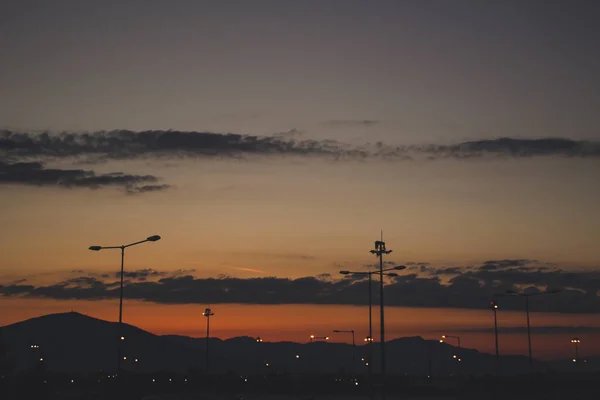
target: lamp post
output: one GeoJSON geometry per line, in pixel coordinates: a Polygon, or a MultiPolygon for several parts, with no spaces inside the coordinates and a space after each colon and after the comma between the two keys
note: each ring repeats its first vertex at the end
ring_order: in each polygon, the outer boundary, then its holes
{"type": "Polygon", "coordinates": [[[206,350],[205,354],[206,360],[206,372],[208,375],[209,367],[209,348],[210,326],[210,317],[214,315],[214,312],[212,312],[211,308],[207,307],[203,313],[202,314],[206,319],[207,323],[206,330],[206,350]]]}
{"type": "Polygon", "coordinates": [[[444,343],[445,341],[445,339],[450,338],[457,339],[458,349],[462,348],[461,347],[461,341],[459,336],[446,335],[442,335],[442,339],[440,339],[440,343],[444,343]]]}
{"type": "Polygon", "coordinates": [[[461,356],[460,358],[461,341],[459,336],[446,335],[442,335],[442,339],[439,340],[440,343],[444,343],[447,338],[450,338],[458,340],[457,341],[458,354],[453,354],[453,358],[457,361],[456,368],[457,376],[459,373],[459,364],[462,360],[461,356]]]}
{"type": "Polygon", "coordinates": [[[333,330],[334,333],[351,333],[352,337],[352,359],[353,373],[356,374],[356,354],[355,335],[355,331],[353,330],[333,330]]]}
{"type": "Polygon", "coordinates": [[[529,293],[517,292],[513,290],[508,290],[503,294],[498,294],[501,295],[510,296],[525,297],[525,307],[527,323],[528,348],[529,366],[530,370],[530,374],[533,375],[533,360],[532,355],[531,332],[530,323],[529,302],[529,298],[535,296],[554,294],[558,293],[561,291],[558,289],[548,291],[544,292],[535,292],[529,293]]]}
{"type": "MultiPolygon", "coordinates": [[[[310,337],[310,343],[312,344],[314,340],[322,340],[326,341],[330,339],[329,338],[328,336],[316,336],[313,334],[311,334],[310,337]]],[[[310,349],[309,352],[309,368],[311,371],[309,372],[312,372],[312,363],[313,359],[312,354],[312,349],[310,349]]]]}
{"type": "MultiPolygon", "coordinates": [[[[339,272],[341,275],[368,276],[368,305],[369,335],[363,340],[368,343],[368,360],[367,364],[369,381],[371,382],[372,372],[372,348],[371,344],[373,343],[372,316],[372,275],[375,273],[381,273],[381,271],[350,271],[344,270],[339,272]]],[[[393,277],[398,276],[398,273],[390,272],[387,271],[400,270],[404,270],[406,267],[402,265],[400,266],[396,266],[391,268],[383,269],[383,275],[393,277]]]]}
{"type": "Polygon", "coordinates": [[[492,309],[494,316],[494,326],[495,346],[496,368],[496,374],[500,373],[499,372],[499,353],[498,336],[498,332],[497,315],[498,305],[496,301],[491,301],[490,304],[490,308],[492,309]]]}
{"type": "Polygon", "coordinates": [[[124,264],[125,249],[137,245],[147,242],[156,242],[162,238],[158,235],[148,236],[145,240],[143,240],[119,246],[90,246],[88,250],[97,251],[108,249],[120,249],[121,251],[120,287],[119,314],[117,338],[117,379],[120,379],[121,365],[121,341],[125,339],[122,335],[122,323],[123,301],[124,264]]]}
{"type": "Polygon", "coordinates": [[[571,343],[575,344],[574,345],[575,351],[575,357],[573,360],[574,363],[579,363],[580,359],[579,358],[579,345],[581,341],[578,337],[575,337],[571,339],[571,343]]]}
{"type": "Polygon", "coordinates": [[[263,340],[259,335],[256,339],[258,353],[258,357],[262,366],[267,366],[268,368],[268,363],[263,359],[262,354],[261,348],[261,344],[263,341],[263,340]]]}

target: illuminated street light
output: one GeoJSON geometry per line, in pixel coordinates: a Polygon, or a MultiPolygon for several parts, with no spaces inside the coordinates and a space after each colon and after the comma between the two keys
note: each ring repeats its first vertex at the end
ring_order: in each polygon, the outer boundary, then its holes
{"type": "Polygon", "coordinates": [[[123,301],[124,266],[125,249],[137,245],[147,242],[156,242],[162,238],[158,235],[148,236],[145,240],[143,240],[124,245],[118,246],[90,246],[88,250],[97,251],[108,249],[121,249],[121,259],[120,282],[120,292],[119,311],[118,332],[118,336],[121,340],[117,341],[117,375],[119,375],[121,370],[121,341],[125,339],[122,335],[122,323],[123,301]]]}
{"type": "Polygon", "coordinates": [[[497,302],[495,301],[491,301],[489,306],[491,310],[492,309],[494,317],[494,325],[495,347],[495,352],[496,360],[495,364],[496,370],[496,374],[500,373],[499,372],[499,351],[498,332],[497,315],[497,311],[499,307],[497,302]]]}
{"type": "MultiPolygon", "coordinates": [[[[317,336],[313,334],[311,334],[309,340],[311,344],[316,340],[321,340],[328,341],[330,337],[326,336],[317,336]]],[[[312,372],[312,362],[313,364],[312,358],[313,360],[312,354],[312,350],[309,350],[309,361],[308,359],[309,368],[312,372]]]]}
{"type": "Polygon", "coordinates": [[[571,339],[571,343],[574,344],[575,352],[575,357],[573,360],[574,363],[578,363],[579,361],[579,345],[581,342],[581,340],[577,337],[575,337],[571,339]]]}
{"type": "Polygon", "coordinates": [[[444,343],[445,341],[445,339],[450,338],[457,339],[458,347],[460,350],[461,346],[461,341],[459,336],[446,335],[442,335],[442,339],[440,339],[440,343],[444,343]]]}

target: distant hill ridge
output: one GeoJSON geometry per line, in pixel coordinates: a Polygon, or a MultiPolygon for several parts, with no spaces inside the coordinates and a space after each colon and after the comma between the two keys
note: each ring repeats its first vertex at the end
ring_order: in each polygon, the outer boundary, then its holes
{"type": "MultiPolygon", "coordinates": [[[[9,325],[2,328],[6,352],[16,360],[15,370],[24,370],[36,367],[42,358],[46,369],[86,373],[103,371],[107,373],[114,372],[116,368],[116,348],[118,323],[103,320],[72,311],[72,312],[44,315],[9,325]]],[[[318,342],[305,344],[290,342],[267,342],[257,343],[255,338],[242,336],[223,340],[210,337],[210,372],[234,371],[244,373],[275,371],[296,373],[340,371],[366,373],[367,368],[362,358],[367,358],[366,346],[356,346],[356,366],[352,362],[352,346],[344,343],[318,342]]],[[[418,336],[395,339],[386,343],[387,368],[390,373],[402,373],[421,376],[453,374],[457,372],[475,374],[494,373],[495,356],[464,348],[458,349],[446,343],[424,339],[418,336]],[[453,358],[452,354],[460,354],[460,364],[453,358]]],[[[157,335],[128,324],[123,324],[123,355],[127,358],[122,366],[127,370],[144,372],[171,371],[180,373],[203,371],[206,366],[205,351],[206,339],[177,335],[157,335]]],[[[508,374],[526,373],[529,369],[527,357],[522,356],[501,356],[501,372],[508,374]]],[[[379,346],[375,342],[373,364],[375,373],[379,370],[379,346]]],[[[545,370],[552,365],[535,361],[536,370],[545,370]]]]}

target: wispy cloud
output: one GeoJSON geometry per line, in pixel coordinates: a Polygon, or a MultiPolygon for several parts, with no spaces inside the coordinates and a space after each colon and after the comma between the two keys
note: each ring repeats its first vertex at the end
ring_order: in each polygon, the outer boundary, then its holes
{"type": "Polygon", "coordinates": [[[356,120],[348,119],[346,120],[330,120],[322,122],[322,125],[333,128],[364,127],[369,127],[377,124],[380,122],[377,120],[368,120],[370,119],[356,120]]]}
{"type": "Polygon", "coordinates": [[[255,136],[225,133],[182,131],[145,131],[137,132],[121,130],[111,132],[42,134],[0,131],[0,160],[7,162],[17,162],[29,159],[60,158],[76,158],[79,162],[113,159],[133,159],[153,157],[232,157],[255,156],[315,156],[332,157],[338,160],[366,159],[409,160],[418,157],[432,160],[449,158],[467,160],[486,157],[499,158],[516,158],[550,156],[600,158],[600,143],[596,142],[556,138],[529,139],[503,138],[465,142],[447,145],[407,145],[395,146],[380,142],[354,146],[331,140],[296,140],[291,137],[301,132],[294,129],[285,134],[277,134],[269,136],[255,136]]]}
{"type": "Polygon", "coordinates": [[[232,267],[233,269],[241,271],[256,273],[266,274],[266,272],[261,270],[249,268],[239,267],[232,267]]]}
{"type": "Polygon", "coordinates": [[[48,186],[64,188],[79,188],[83,187],[93,189],[109,186],[115,186],[124,188],[126,192],[131,194],[168,189],[168,185],[149,185],[146,183],[153,183],[159,180],[157,177],[150,175],[130,175],[119,172],[107,174],[98,175],[92,171],[88,171],[79,169],[59,169],[45,168],[43,163],[37,162],[5,163],[0,161],[0,185],[11,185],[48,186]]]}
{"type": "MultiPolygon", "coordinates": [[[[528,157],[551,157],[600,159],[600,143],[559,138],[533,139],[504,138],[466,142],[448,145],[413,145],[393,146],[382,142],[368,143],[359,146],[346,144],[333,140],[296,140],[301,131],[294,129],[284,133],[268,136],[255,136],[225,133],[182,131],[144,131],[138,132],[122,130],[106,132],[82,133],[36,133],[0,131],[0,184],[16,184],[40,186],[77,187],[99,188],[109,186],[120,186],[129,194],[136,194],[161,191],[169,188],[169,184],[157,184],[158,178],[152,175],[134,175],[121,172],[110,174],[97,174],[93,171],[78,169],[46,169],[43,163],[56,159],[67,160],[79,165],[88,165],[109,160],[131,160],[165,158],[208,158],[212,157],[229,158],[270,157],[317,157],[341,162],[346,161],[384,160],[400,162],[418,159],[433,160],[451,159],[462,160],[494,159],[503,160],[528,157]]],[[[332,125],[355,124],[371,125],[377,121],[364,120],[360,121],[337,121],[332,125]]]]}

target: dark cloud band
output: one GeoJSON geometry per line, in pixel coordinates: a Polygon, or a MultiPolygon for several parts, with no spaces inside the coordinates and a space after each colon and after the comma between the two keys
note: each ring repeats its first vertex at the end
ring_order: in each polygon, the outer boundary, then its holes
{"type": "MultiPolygon", "coordinates": [[[[523,298],[509,297],[497,298],[497,294],[512,290],[534,293],[552,289],[562,289],[558,294],[536,297],[531,302],[531,310],[536,311],[575,313],[600,313],[600,298],[597,293],[600,282],[600,271],[569,272],[526,265],[524,260],[502,260],[486,262],[482,266],[463,269],[447,281],[442,281],[440,275],[447,274],[447,269],[442,268],[438,271],[431,268],[423,273],[409,273],[390,279],[386,287],[386,303],[391,306],[459,308],[480,309],[488,307],[490,299],[498,299],[502,309],[522,310],[524,306],[523,298]],[[484,268],[493,263],[498,263],[499,269],[484,268]]],[[[165,273],[152,270],[142,270],[126,273],[126,298],[159,303],[178,304],[244,303],[251,304],[330,304],[363,305],[367,303],[368,284],[365,279],[339,279],[329,274],[295,279],[272,277],[243,279],[224,276],[217,278],[199,278],[179,273],[165,273]]],[[[113,281],[117,275],[105,276],[84,276],[45,286],[36,286],[17,281],[0,287],[0,294],[7,296],[19,296],[60,299],[85,299],[92,300],[117,298],[119,288],[113,281]]]]}
{"type": "Polygon", "coordinates": [[[115,186],[124,188],[127,193],[140,193],[166,189],[169,185],[150,185],[147,183],[154,183],[158,181],[157,177],[150,175],[132,175],[121,173],[114,173],[98,175],[92,171],[87,171],[79,169],[53,169],[45,168],[43,163],[38,162],[16,163],[5,163],[0,161],[0,184],[16,184],[34,186],[46,186],[66,188],[71,188],[84,187],[92,189],[96,189],[108,186],[115,186]]]}
{"type": "MultiPolygon", "coordinates": [[[[472,141],[449,145],[394,146],[379,142],[366,144],[362,146],[350,146],[334,140],[297,140],[277,134],[263,137],[237,134],[185,131],[135,131],[120,130],[111,132],[42,134],[0,131],[0,157],[13,162],[46,157],[80,157],[88,160],[117,159],[131,159],[147,157],[236,157],[255,155],[329,156],[338,159],[387,159],[408,160],[418,156],[433,159],[474,159],[484,157],[504,157],[514,158],[548,156],[600,158],[600,143],[596,142],[556,138],[530,139],[506,138],[472,141]]],[[[358,121],[361,125],[370,125],[377,121],[358,121]]],[[[333,125],[341,125],[339,120],[333,125]]],[[[349,121],[356,126],[357,121],[349,121]]]]}

